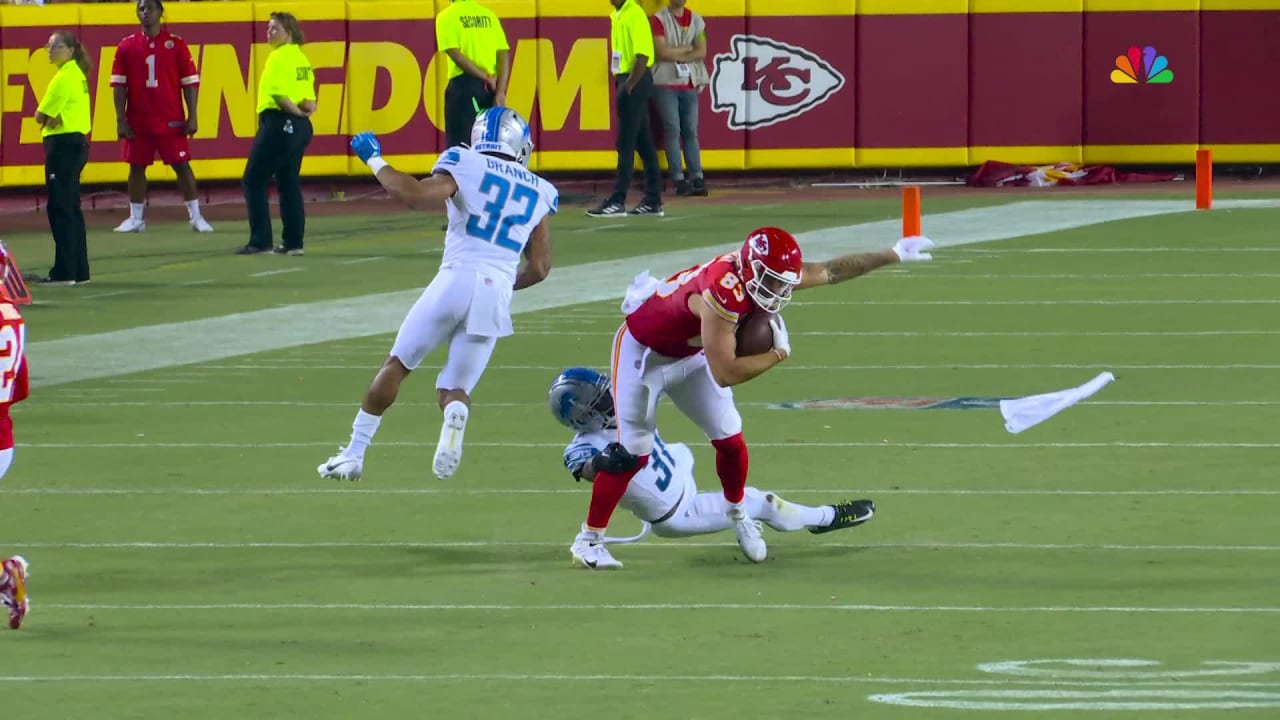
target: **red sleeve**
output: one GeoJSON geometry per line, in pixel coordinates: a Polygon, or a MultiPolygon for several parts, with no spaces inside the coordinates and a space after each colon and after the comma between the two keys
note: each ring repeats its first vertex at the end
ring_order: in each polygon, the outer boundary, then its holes
{"type": "Polygon", "coordinates": [[[175,40],[179,65],[179,69],[180,85],[185,88],[191,86],[198,86],[200,81],[199,74],[188,46],[184,39],[179,38],[175,40]]]}
{"type": "Polygon", "coordinates": [[[14,382],[14,391],[10,403],[16,403],[26,399],[29,394],[29,380],[28,363],[24,353],[17,376],[14,382]]]}
{"type": "Polygon", "coordinates": [[[112,65],[110,84],[113,87],[120,87],[127,86],[128,74],[126,58],[127,54],[126,40],[122,40],[117,47],[115,56],[112,65]]]}
{"type": "Polygon", "coordinates": [[[650,17],[650,21],[653,34],[656,38],[660,36],[665,37],[665,28],[659,18],[655,15],[650,17]]]}

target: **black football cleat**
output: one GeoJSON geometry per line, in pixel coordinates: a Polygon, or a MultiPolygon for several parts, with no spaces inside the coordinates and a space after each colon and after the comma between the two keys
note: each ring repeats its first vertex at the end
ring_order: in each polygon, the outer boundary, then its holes
{"type": "Polygon", "coordinates": [[[832,506],[835,512],[835,517],[831,524],[823,527],[812,527],[808,530],[814,534],[820,534],[836,530],[855,527],[868,521],[874,516],[875,504],[873,500],[867,499],[842,502],[832,506]]]}

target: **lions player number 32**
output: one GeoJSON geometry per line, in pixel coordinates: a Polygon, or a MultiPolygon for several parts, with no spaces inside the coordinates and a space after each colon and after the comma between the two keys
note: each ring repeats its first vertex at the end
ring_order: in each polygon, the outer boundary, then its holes
{"type": "Polygon", "coordinates": [[[470,216],[466,225],[467,235],[518,253],[522,251],[524,245],[511,239],[509,235],[512,227],[524,225],[530,221],[536,208],[538,197],[536,189],[521,183],[516,183],[513,190],[512,183],[505,178],[491,173],[485,173],[479,188],[490,200],[483,206],[483,216],[474,214],[470,216]],[[503,215],[509,199],[514,204],[524,203],[520,214],[503,215]]]}

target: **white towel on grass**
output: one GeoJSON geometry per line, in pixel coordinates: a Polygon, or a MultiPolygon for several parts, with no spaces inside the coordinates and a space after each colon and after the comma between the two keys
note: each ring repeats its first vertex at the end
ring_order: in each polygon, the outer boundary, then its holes
{"type": "Polygon", "coordinates": [[[1093,395],[1107,384],[1116,379],[1111,372],[1102,372],[1086,384],[1065,390],[1021,398],[1000,401],[1000,410],[1006,422],[1005,428],[1011,433],[1017,434],[1050,418],[1065,409],[1093,395]]]}

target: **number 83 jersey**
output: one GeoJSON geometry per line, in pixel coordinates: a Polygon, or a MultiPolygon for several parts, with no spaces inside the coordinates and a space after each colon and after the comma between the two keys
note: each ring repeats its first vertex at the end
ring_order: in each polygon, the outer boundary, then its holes
{"type": "Polygon", "coordinates": [[[548,214],[554,214],[558,208],[558,192],[553,184],[516,162],[482,154],[465,147],[448,148],[438,159],[431,173],[447,173],[457,182],[458,190],[447,203],[448,222],[442,268],[487,268],[501,273],[514,284],[521,254],[532,232],[548,214]]]}
{"type": "MultiPolygon", "coordinates": [[[[665,444],[655,433],[654,446],[647,464],[631,480],[619,505],[640,519],[651,522],[667,519],[685,496],[691,499],[697,494],[693,473],[694,459],[691,450],[684,444],[665,444]]],[[[612,441],[616,439],[613,431],[577,434],[565,450],[564,461],[567,469],[576,474],[591,457],[600,453],[612,441]]]]}
{"type": "Polygon", "coordinates": [[[729,322],[737,323],[740,317],[750,312],[755,306],[747,296],[738,269],[736,254],[731,253],[673,275],[659,285],[654,293],[626,317],[626,325],[634,339],[656,352],[671,358],[691,357],[702,351],[701,320],[690,308],[690,302],[704,302],[729,322]]]}

